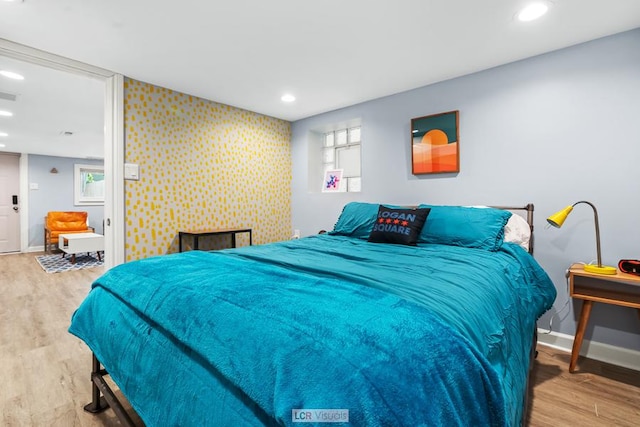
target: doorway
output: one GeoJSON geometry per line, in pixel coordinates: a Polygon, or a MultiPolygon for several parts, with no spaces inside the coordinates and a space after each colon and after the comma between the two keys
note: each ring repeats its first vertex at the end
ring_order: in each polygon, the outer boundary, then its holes
{"type": "Polygon", "coordinates": [[[19,204],[20,156],[13,154],[0,153],[0,253],[20,252],[20,225],[19,204]]]}
{"type": "MultiPolygon", "coordinates": [[[[101,223],[96,229],[102,229],[105,237],[105,267],[109,268],[124,261],[124,188],[123,179],[124,171],[123,76],[92,66],[0,39],[0,58],[4,57],[66,73],[71,76],[81,76],[100,82],[103,88],[101,99],[103,105],[100,132],[100,142],[103,154],[105,179],[104,228],[101,223]]],[[[41,228],[33,224],[40,215],[35,212],[30,213],[29,192],[38,189],[38,183],[29,182],[28,166],[31,155],[27,152],[10,150],[14,152],[23,153],[20,163],[20,196],[21,201],[20,212],[21,227],[20,250],[25,253],[34,245],[33,230],[41,228]]],[[[64,137],[64,127],[56,137],[64,137]]],[[[88,158],[90,154],[82,154],[76,157],[88,158]]],[[[83,146],[78,146],[78,153],[82,152],[83,146]]],[[[0,151],[10,151],[9,146],[0,151]]],[[[61,144],[65,141],[56,141],[55,144],[61,144]]],[[[43,152],[45,156],[55,154],[43,152]]],[[[36,126],[38,122],[34,121],[31,125],[36,126]]],[[[52,174],[55,167],[50,167],[52,174]]]]}

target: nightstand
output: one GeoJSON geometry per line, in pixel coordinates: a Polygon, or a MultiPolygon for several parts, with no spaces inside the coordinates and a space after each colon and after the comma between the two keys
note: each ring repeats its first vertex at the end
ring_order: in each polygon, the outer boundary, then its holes
{"type": "Polygon", "coordinates": [[[584,336],[585,331],[594,302],[598,302],[640,309],[640,276],[618,272],[614,275],[604,275],[585,272],[581,264],[573,264],[569,271],[570,297],[584,300],[571,353],[569,372],[574,372],[584,336]]]}

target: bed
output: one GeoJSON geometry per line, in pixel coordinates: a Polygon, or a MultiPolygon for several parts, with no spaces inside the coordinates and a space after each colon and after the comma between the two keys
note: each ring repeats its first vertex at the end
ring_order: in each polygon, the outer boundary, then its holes
{"type": "Polygon", "coordinates": [[[90,293],[74,314],[69,330],[93,350],[93,400],[84,408],[95,413],[111,405],[124,425],[134,425],[104,378],[109,375],[147,426],[295,425],[308,422],[358,426],[477,425],[508,426],[524,423],[528,377],[535,348],[535,322],[553,303],[557,292],[548,277],[532,256],[533,204],[520,208],[492,208],[420,205],[413,209],[367,203],[348,203],[331,232],[289,241],[213,252],[196,251],[155,257],[116,266],[94,282],[90,293]],[[529,221],[513,221],[521,209],[529,221]]]}

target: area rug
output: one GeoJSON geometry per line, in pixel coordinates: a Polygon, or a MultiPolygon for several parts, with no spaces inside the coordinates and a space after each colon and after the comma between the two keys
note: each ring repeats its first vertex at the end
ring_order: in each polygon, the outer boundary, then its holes
{"type": "Polygon", "coordinates": [[[99,261],[96,253],[92,251],[89,255],[85,254],[77,254],[75,264],[71,264],[71,255],[65,255],[64,259],[61,254],[45,255],[35,256],[36,259],[45,272],[50,273],[58,273],[68,271],[78,270],[90,268],[101,267],[104,265],[104,255],[101,254],[102,261],[99,261]]]}

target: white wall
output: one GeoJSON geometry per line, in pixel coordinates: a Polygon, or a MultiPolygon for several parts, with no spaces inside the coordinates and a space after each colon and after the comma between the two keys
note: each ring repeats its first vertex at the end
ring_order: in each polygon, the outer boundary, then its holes
{"type": "Polygon", "coordinates": [[[44,245],[44,218],[49,211],[87,211],[89,215],[89,225],[95,228],[97,233],[103,234],[104,206],[74,206],[74,164],[104,165],[103,160],[97,160],[35,155],[29,155],[28,179],[30,184],[37,184],[39,189],[29,189],[29,248],[39,248],[44,245]],[[54,166],[59,173],[49,173],[54,166]]]}
{"type": "MultiPolygon", "coordinates": [[[[548,328],[550,316],[554,315],[554,330],[573,335],[581,303],[568,302],[564,270],[574,261],[590,262],[595,259],[595,241],[592,211],[585,205],[578,205],[561,230],[545,228],[545,217],[578,200],[589,200],[597,206],[600,216],[603,262],[614,266],[620,258],[640,258],[640,227],[638,223],[640,179],[640,29],[631,31],[470,75],[316,116],[292,124],[293,180],[292,226],[306,235],[332,228],[344,204],[353,200],[387,203],[481,204],[514,205],[535,204],[535,256],[558,287],[558,298],[553,309],[540,320],[539,326],[548,328]],[[308,137],[310,131],[353,119],[362,119],[362,192],[354,194],[325,194],[307,191],[308,137]],[[410,125],[411,118],[453,110],[460,110],[460,174],[412,176],[411,172],[410,125]]],[[[636,310],[596,303],[585,339],[640,351],[640,325],[636,310]]]]}

